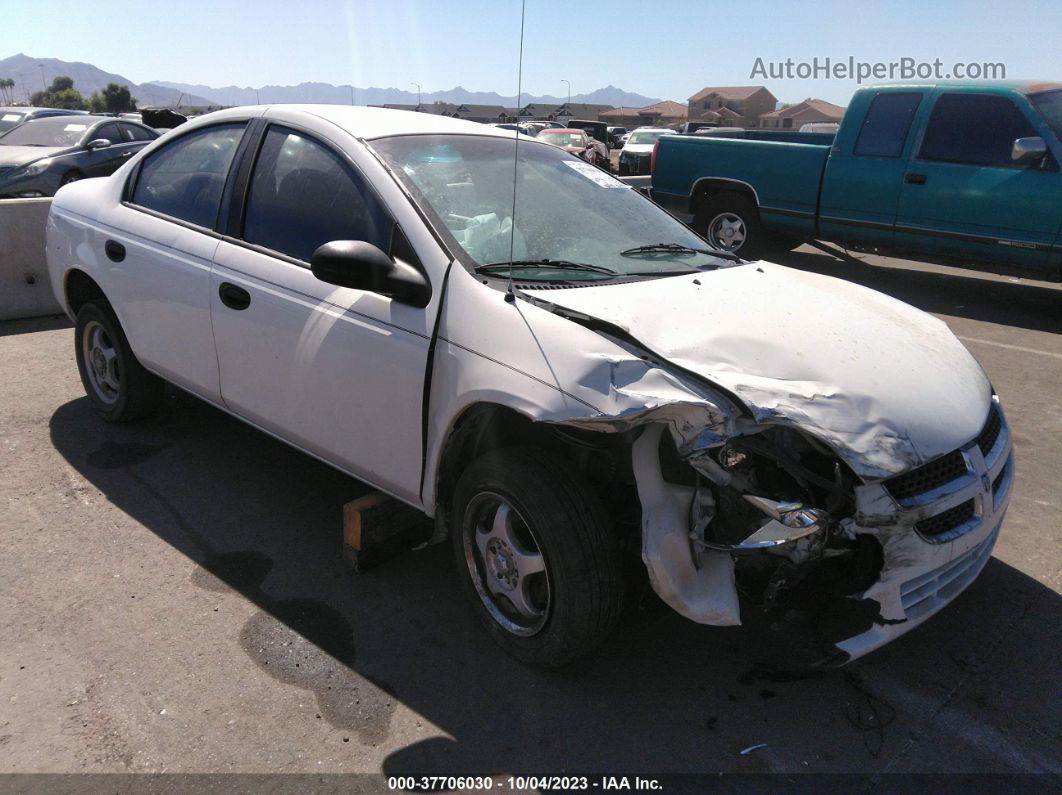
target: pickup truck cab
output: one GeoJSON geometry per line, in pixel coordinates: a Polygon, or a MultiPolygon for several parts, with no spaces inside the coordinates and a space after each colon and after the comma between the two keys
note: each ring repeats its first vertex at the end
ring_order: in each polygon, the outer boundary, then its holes
{"type": "Polygon", "coordinates": [[[795,135],[789,140],[730,140],[685,136],[661,140],[652,182],[652,198],[687,220],[716,246],[751,257],[779,244],[791,247],[802,239],[818,238],[919,259],[985,267],[1011,265],[1056,280],[1062,273],[1062,141],[1062,83],[962,84],[909,84],[867,87],[856,92],[831,145],[795,135]]]}
{"type": "Polygon", "coordinates": [[[433,517],[436,541],[450,540],[456,572],[473,609],[495,641],[521,660],[555,666],[588,652],[616,625],[637,565],[664,602],[694,622],[724,626],[740,623],[743,610],[768,610],[786,630],[800,631],[808,664],[838,664],[867,652],[922,623],[969,584],[988,560],[1007,507],[1013,475],[1008,424],[983,370],[942,322],[896,300],[847,282],[723,255],[634,189],[557,146],[475,122],[380,108],[280,105],[227,109],[191,120],[146,147],[110,177],[80,181],[59,190],[48,214],[47,257],[52,288],[74,323],[74,354],[89,401],[104,421],[129,422],[155,409],[165,381],[433,517]]]}

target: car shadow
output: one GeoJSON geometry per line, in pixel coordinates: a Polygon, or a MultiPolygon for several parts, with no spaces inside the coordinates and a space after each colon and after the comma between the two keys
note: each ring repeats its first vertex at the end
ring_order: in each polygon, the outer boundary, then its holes
{"type": "Polygon", "coordinates": [[[989,280],[971,272],[967,275],[950,271],[946,273],[888,266],[874,262],[880,258],[859,254],[852,255],[852,259],[845,259],[805,247],[793,251],[769,255],[768,260],[790,267],[845,279],[885,293],[925,311],[1032,330],[1062,334],[1062,287],[1032,280],[1010,281],[989,280]]]}
{"type": "MultiPolygon", "coordinates": [[[[447,544],[408,553],[362,575],[350,575],[340,558],[341,506],[369,488],[185,394],[170,394],[159,416],[134,426],[108,425],[96,418],[86,397],[61,405],[50,419],[51,440],[64,459],[118,508],[199,565],[191,579],[201,589],[238,591],[259,609],[231,642],[273,678],[314,693],[322,717],[363,744],[388,743],[395,708],[400,703],[440,731],[393,750],[382,765],[386,775],[438,775],[604,773],[845,772],[866,776],[888,769],[1015,771],[1027,763],[1057,770],[1058,713],[1041,696],[1053,686],[1062,603],[1054,592],[997,559],[943,616],[849,668],[810,677],[791,676],[764,666],[772,642],[770,627],[711,628],[689,623],[647,595],[634,601],[618,632],[591,658],[556,672],[531,669],[511,659],[491,642],[462,601],[447,544]],[[1033,764],[1025,759],[1026,734],[1045,747],[1033,764]],[[1000,725],[1019,715],[1005,742],[993,741],[1000,725]],[[966,727],[935,736],[945,716],[966,727]]],[[[160,571],[159,588],[173,584],[160,571]]]]}

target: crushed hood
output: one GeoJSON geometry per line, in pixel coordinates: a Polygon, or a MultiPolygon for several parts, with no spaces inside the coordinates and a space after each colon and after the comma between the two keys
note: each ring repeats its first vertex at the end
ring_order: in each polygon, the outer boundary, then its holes
{"type": "Polygon", "coordinates": [[[897,474],[957,448],[978,434],[987,416],[992,388],[979,365],[942,321],[890,297],[846,281],[765,263],[755,263],[692,275],[570,289],[524,290],[528,295],[620,327],[657,356],[729,390],[745,404],[759,422],[787,424],[803,429],[830,445],[860,476],[872,479],[897,474]]]}

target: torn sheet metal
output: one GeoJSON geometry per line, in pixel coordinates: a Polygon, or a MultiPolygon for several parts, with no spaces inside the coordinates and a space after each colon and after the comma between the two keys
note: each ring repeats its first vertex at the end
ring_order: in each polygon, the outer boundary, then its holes
{"type": "Polygon", "coordinates": [[[980,430],[991,399],[991,387],[979,365],[941,321],[883,294],[840,280],[763,262],[698,274],[592,288],[523,291],[533,298],[624,328],[653,354],[738,396],[759,423],[787,424],[808,432],[832,447],[860,475],[871,480],[897,474],[957,448],[980,430]]]}
{"type": "Polygon", "coordinates": [[[633,446],[633,465],[643,517],[642,538],[642,555],[652,586],[661,599],[682,615],[696,622],[720,626],[740,625],[740,610],[734,576],[734,563],[729,553],[709,551],[700,556],[700,566],[695,565],[689,539],[689,511],[694,489],[674,486],[666,483],[662,478],[658,461],[658,450],[663,426],[653,424],[642,434],[633,446]]]}

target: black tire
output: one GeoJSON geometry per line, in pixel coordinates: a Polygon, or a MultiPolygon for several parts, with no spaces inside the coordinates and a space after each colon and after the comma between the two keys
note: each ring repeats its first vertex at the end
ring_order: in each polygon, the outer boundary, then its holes
{"type": "Polygon", "coordinates": [[[147,416],[158,407],[164,392],[164,381],[144,369],[133,353],[122,328],[111,307],[104,300],[85,303],[77,313],[75,328],[75,356],[82,383],[93,406],[103,419],[109,422],[127,422],[147,416]]]}
{"type": "Polygon", "coordinates": [[[698,204],[692,225],[695,230],[715,247],[720,248],[747,260],[758,259],[768,248],[765,232],[760,223],[757,207],[750,197],[736,191],[726,191],[709,196],[698,204]],[[720,227],[724,224],[732,227],[735,220],[740,224],[740,234],[741,239],[739,244],[727,243],[727,239],[720,227]]]}
{"type": "MultiPolygon", "coordinates": [[[[623,572],[619,548],[600,500],[578,471],[563,460],[537,448],[506,448],[487,453],[474,461],[457,482],[452,503],[451,536],[459,577],[476,613],[494,640],[513,657],[536,666],[558,667],[590,652],[612,631],[620,616],[623,598],[623,572]],[[495,568],[489,569],[480,544],[490,549],[494,536],[475,529],[492,525],[496,529],[503,504],[511,512],[515,559],[541,558],[542,571],[527,575],[514,564],[516,586],[508,589],[513,595],[527,588],[527,604],[543,611],[537,619],[523,617],[507,595],[491,594],[488,579],[505,565],[507,545],[488,553],[495,568]]],[[[496,588],[504,578],[493,576],[496,588]]]]}
{"type": "Polygon", "coordinates": [[[67,185],[85,178],[84,174],[76,170],[74,171],[70,171],[63,175],[60,181],[60,187],[67,185]]]}

